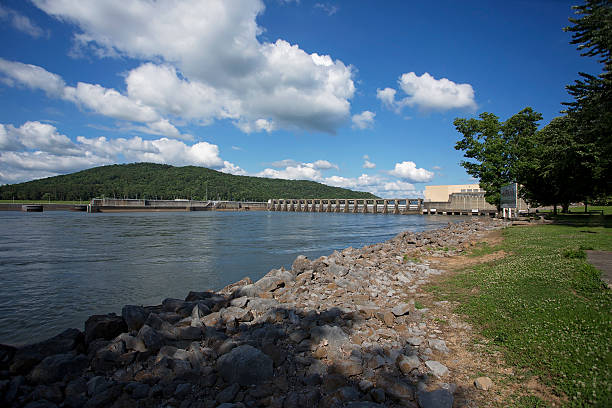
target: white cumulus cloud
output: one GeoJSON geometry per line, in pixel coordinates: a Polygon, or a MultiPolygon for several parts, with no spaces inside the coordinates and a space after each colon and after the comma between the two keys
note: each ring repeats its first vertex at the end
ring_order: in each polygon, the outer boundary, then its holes
{"type": "Polygon", "coordinates": [[[255,20],[265,9],[261,0],[179,0],[159,1],[135,0],[34,0],[35,4],[45,12],[63,21],[74,23],[81,30],[73,37],[83,52],[92,51],[95,56],[125,56],[145,62],[127,74],[128,96],[137,103],[154,108],[160,115],[171,114],[206,124],[219,119],[228,119],[245,132],[271,131],[278,128],[292,128],[332,133],[350,117],[350,101],[355,91],[352,68],[326,55],[308,53],[295,44],[279,39],[274,42],[261,42],[257,37],[263,30],[255,20]]]}
{"type": "Polygon", "coordinates": [[[34,90],[44,90],[49,96],[58,97],[63,97],[65,86],[65,82],[60,76],[50,72],[41,67],[29,64],[18,62],[10,61],[0,58],[0,81],[10,86],[24,86],[34,90]]]}
{"type": "Polygon", "coordinates": [[[432,180],[434,173],[423,168],[417,168],[415,163],[411,161],[404,161],[400,163],[396,163],[394,169],[388,172],[392,175],[411,182],[428,182],[432,180]]]}
{"type": "Polygon", "coordinates": [[[364,162],[363,167],[363,168],[372,169],[376,167],[376,164],[366,159],[364,162]]]}
{"type": "Polygon", "coordinates": [[[45,35],[44,31],[27,17],[12,9],[0,5],[0,21],[7,21],[16,29],[35,38],[41,37],[45,35]]]}
{"type": "Polygon", "coordinates": [[[121,162],[154,162],[181,166],[192,165],[207,167],[234,174],[245,174],[244,170],[238,166],[221,158],[218,146],[207,142],[200,142],[189,145],[181,141],[164,137],[152,140],[146,140],[136,136],[129,138],[116,138],[96,137],[90,138],[78,136],[75,141],[60,133],[54,126],[36,121],[29,121],[18,127],[8,124],[0,124],[0,183],[11,183],[66,173],[96,166],[121,162]]]}
{"type": "Polygon", "coordinates": [[[374,119],[376,115],[375,113],[367,110],[359,114],[352,115],[353,128],[359,129],[364,130],[362,129],[372,128],[374,124],[374,119]]]}
{"type": "Polygon", "coordinates": [[[392,88],[377,89],[377,98],[382,101],[385,106],[398,112],[405,106],[414,107],[427,111],[433,110],[466,109],[473,110],[477,107],[474,97],[474,91],[471,85],[466,83],[462,84],[458,84],[446,78],[436,79],[427,72],[419,76],[412,72],[402,74],[398,81],[400,88],[406,95],[403,99],[396,99],[396,90],[392,88]]]}

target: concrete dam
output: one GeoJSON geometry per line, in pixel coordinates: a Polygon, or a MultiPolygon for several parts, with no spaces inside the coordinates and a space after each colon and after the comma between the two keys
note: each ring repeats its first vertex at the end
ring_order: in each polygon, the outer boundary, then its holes
{"type": "Polygon", "coordinates": [[[420,198],[374,199],[270,199],[267,204],[267,210],[272,211],[313,212],[346,213],[358,213],[403,214],[429,214],[452,215],[473,215],[494,216],[498,213],[496,207],[489,204],[484,200],[484,195],[475,193],[456,193],[451,195],[449,202],[439,202],[425,201],[420,198]]]}

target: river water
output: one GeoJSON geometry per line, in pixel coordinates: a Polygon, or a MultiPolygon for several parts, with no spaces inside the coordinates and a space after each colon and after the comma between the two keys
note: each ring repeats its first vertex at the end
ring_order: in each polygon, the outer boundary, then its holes
{"type": "Polygon", "coordinates": [[[184,298],[190,290],[214,290],[247,276],[257,280],[273,268],[289,268],[297,255],[303,254],[312,259],[350,246],[357,247],[384,241],[404,230],[419,231],[436,228],[465,218],[442,216],[265,212],[171,212],[149,213],[108,213],[94,214],[52,211],[40,213],[0,212],[0,344],[22,344],[42,340],[71,327],[82,329],[87,316],[112,312],[119,314],[124,304],[154,305],[169,297],[184,298]]]}

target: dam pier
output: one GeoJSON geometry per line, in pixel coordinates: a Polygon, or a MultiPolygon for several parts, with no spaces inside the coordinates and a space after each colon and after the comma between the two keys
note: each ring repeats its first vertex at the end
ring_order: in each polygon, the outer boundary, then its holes
{"type": "Polygon", "coordinates": [[[424,215],[464,215],[497,216],[497,209],[478,197],[464,196],[461,200],[456,199],[445,202],[439,202],[425,201],[419,198],[383,199],[272,199],[268,201],[267,206],[268,211],[302,212],[354,213],[390,214],[403,215],[413,214],[424,215]]]}

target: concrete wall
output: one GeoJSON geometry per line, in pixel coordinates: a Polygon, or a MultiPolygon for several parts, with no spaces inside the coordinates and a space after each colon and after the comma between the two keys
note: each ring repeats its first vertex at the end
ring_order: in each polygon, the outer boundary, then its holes
{"type": "Polygon", "coordinates": [[[425,201],[442,202],[449,201],[450,195],[454,193],[459,193],[466,190],[479,190],[480,188],[478,184],[466,184],[462,185],[449,185],[429,186],[425,186],[425,201]]]}

